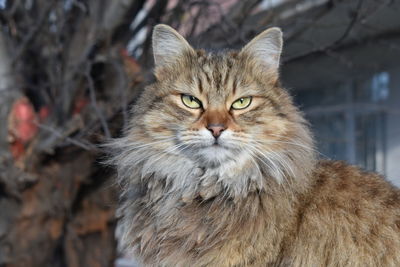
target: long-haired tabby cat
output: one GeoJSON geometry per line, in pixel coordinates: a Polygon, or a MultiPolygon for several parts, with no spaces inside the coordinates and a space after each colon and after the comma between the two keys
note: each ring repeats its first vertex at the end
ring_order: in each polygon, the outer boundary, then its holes
{"type": "Polygon", "coordinates": [[[241,50],[216,53],[193,49],[183,37],[167,25],[157,25],[153,33],[153,46],[156,82],[146,88],[134,106],[130,124],[123,137],[113,143],[114,153],[113,161],[117,166],[119,179],[122,189],[121,211],[122,239],[127,251],[133,253],[145,266],[400,266],[400,214],[399,191],[377,174],[368,173],[342,162],[317,160],[312,137],[303,116],[293,104],[290,95],[280,86],[278,71],[283,36],[278,28],[268,29],[257,36],[241,50]]]}

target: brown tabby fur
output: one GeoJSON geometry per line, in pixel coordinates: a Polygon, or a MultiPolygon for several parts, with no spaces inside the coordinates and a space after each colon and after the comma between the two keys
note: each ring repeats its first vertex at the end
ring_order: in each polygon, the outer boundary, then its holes
{"type": "Polygon", "coordinates": [[[134,254],[145,266],[400,266],[400,212],[399,191],[377,174],[365,172],[341,162],[316,160],[312,138],[301,114],[293,105],[290,97],[278,82],[278,67],[282,41],[280,30],[275,28],[263,32],[239,52],[211,53],[192,49],[181,36],[168,26],[160,25],[154,30],[153,41],[157,81],[145,89],[133,109],[131,124],[124,136],[111,144],[114,150],[113,162],[117,165],[122,194],[120,211],[123,243],[127,251],[134,254]],[[220,135],[221,143],[216,149],[209,141],[213,138],[205,127],[216,122],[228,128],[220,135]],[[191,94],[202,101],[203,109],[190,109],[182,105],[180,94],[191,94]],[[232,110],[229,105],[242,96],[254,96],[250,107],[244,110],[232,110]]]}

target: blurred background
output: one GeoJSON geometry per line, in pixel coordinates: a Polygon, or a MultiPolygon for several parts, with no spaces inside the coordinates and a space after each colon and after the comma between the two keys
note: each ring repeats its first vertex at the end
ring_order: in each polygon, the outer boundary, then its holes
{"type": "Polygon", "coordinates": [[[23,266],[135,266],[132,262],[119,253],[115,236],[117,195],[112,169],[100,163],[107,153],[98,146],[109,138],[119,135],[129,116],[129,108],[145,85],[152,80],[151,30],[158,23],[169,24],[185,36],[194,47],[218,49],[225,48],[238,49],[258,33],[272,25],[283,28],[285,42],[281,71],[282,82],[291,93],[311,124],[322,158],[340,159],[384,175],[395,184],[400,185],[400,0],[186,0],[0,0],[0,267],[23,266]]]}

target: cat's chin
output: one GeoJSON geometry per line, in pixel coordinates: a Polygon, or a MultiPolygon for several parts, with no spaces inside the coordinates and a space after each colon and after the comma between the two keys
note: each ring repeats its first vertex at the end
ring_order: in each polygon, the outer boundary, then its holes
{"type": "Polygon", "coordinates": [[[223,146],[214,144],[200,149],[195,153],[197,158],[201,161],[201,163],[207,166],[217,166],[228,161],[230,161],[234,159],[234,151],[232,151],[232,149],[227,148],[223,146]]]}

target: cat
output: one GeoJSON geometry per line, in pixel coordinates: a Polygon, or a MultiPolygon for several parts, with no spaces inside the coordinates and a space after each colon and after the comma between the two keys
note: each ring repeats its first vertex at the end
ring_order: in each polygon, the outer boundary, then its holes
{"type": "Polygon", "coordinates": [[[130,123],[122,137],[113,141],[111,147],[121,189],[121,205],[119,210],[122,243],[127,252],[132,254],[145,266],[400,266],[400,212],[399,191],[382,177],[339,161],[319,160],[307,122],[279,81],[279,64],[282,47],[282,31],[278,28],[270,28],[259,34],[239,51],[209,52],[193,49],[182,36],[168,25],[158,25],[154,28],[152,40],[156,81],[145,89],[134,105],[130,123]]]}

